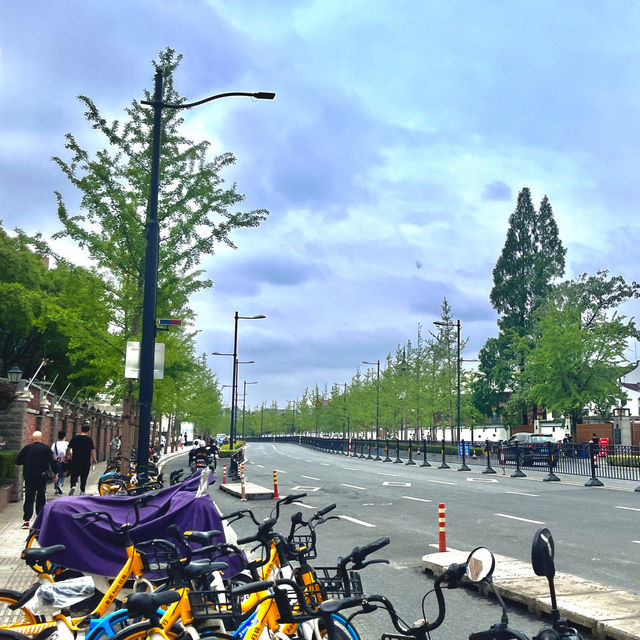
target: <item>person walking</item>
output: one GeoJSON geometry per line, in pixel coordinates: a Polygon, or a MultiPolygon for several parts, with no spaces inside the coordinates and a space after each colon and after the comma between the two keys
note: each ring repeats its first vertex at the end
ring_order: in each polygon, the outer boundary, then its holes
{"type": "Polygon", "coordinates": [[[64,469],[66,462],[66,454],[69,444],[65,437],[65,430],[60,430],[57,435],[58,439],[51,447],[57,464],[57,469],[58,478],[54,485],[54,489],[55,495],[62,495],[62,489],[65,480],[64,469]]]}
{"type": "Polygon", "coordinates": [[[90,425],[83,425],[81,428],[81,433],[74,435],[69,443],[67,454],[67,460],[70,456],[71,466],[71,484],[69,495],[74,495],[78,479],[80,479],[80,495],[85,495],[86,484],[91,465],[97,463],[95,448],[92,438],[88,434],[90,430],[90,425]]]}
{"type": "Polygon", "coordinates": [[[55,471],[55,460],[52,450],[42,442],[43,433],[39,431],[35,431],[32,436],[32,442],[24,447],[19,453],[14,464],[23,466],[24,490],[23,523],[22,528],[28,530],[34,507],[34,501],[36,516],[46,504],[46,485],[48,478],[48,472],[53,473],[53,481],[58,480],[55,471]]]}

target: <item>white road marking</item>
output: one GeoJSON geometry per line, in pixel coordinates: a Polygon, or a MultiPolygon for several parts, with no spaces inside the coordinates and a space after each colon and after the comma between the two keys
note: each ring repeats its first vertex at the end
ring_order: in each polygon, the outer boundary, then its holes
{"type": "Polygon", "coordinates": [[[314,461],[308,459],[304,461],[311,463],[314,461]]]}
{"type": "Polygon", "coordinates": [[[366,527],[374,528],[377,526],[376,525],[359,520],[345,515],[339,515],[338,518],[352,522],[366,527]]]}
{"type": "Polygon", "coordinates": [[[619,509],[636,511],[640,511],[640,508],[627,507],[623,506],[615,506],[615,508],[619,509]]]}
{"type": "Polygon", "coordinates": [[[424,502],[428,503],[432,502],[432,501],[428,499],[424,499],[410,496],[401,496],[404,498],[410,500],[424,502]]]}
{"type": "Polygon", "coordinates": [[[381,475],[393,477],[398,477],[398,474],[387,473],[383,472],[377,472],[378,475],[381,475]]]}
{"type": "Polygon", "coordinates": [[[635,543],[640,544],[640,540],[634,540],[631,542],[635,543]]]}
{"type": "Polygon", "coordinates": [[[493,515],[506,518],[520,521],[530,523],[541,525],[545,524],[546,523],[540,521],[528,519],[523,518],[505,514],[497,513],[493,515]]]}
{"type": "Polygon", "coordinates": [[[291,488],[292,491],[307,491],[314,492],[318,491],[322,488],[321,487],[301,486],[296,486],[291,488]]]}
{"type": "Polygon", "coordinates": [[[451,485],[455,486],[456,484],[457,483],[442,481],[428,479],[430,480],[426,480],[429,482],[441,484],[451,485]]]}
{"type": "Polygon", "coordinates": [[[276,469],[273,471],[276,471],[278,473],[285,473],[285,474],[289,472],[282,470],[276,469]]]}
{"type": "Polygon", "coordinates": [[[500,482],[496,479],[492,478],[479,478],[469,477],[465,479],[470,482],[487,483],[496,483],[500,482]]]}
{"type": "Polygon", "coordinates": [[[352,470],[356,471],[358,470],[357,468],[345,467],[342,469],[347,470],[352,470]]]}
{"type": "Polygon", "coordinates": [[[302,478],[316,480],[320,480],[320,478],[314,477],[303,475],[301,475],[302,478]]]}
{"type": "Polygon", "coordinates": [[[383,485],[384,486],[392,486],[399,487],[397,486],[406,487],[411,487],[411,483],[409,482],[386,481],[385,482],[384,480],[383,485]]]}
{"type": "Polygon", "coordinates": [[[295,501],[291,504],[295,504],[301,507],[309,509],[315,509],[317,508],[311,505],[308,505],[298,501],[295,501]]]}
{"type": "Polygon", "coordinates": [[[394,503],[363,503],[362,506],[390,506],[394,503]]]}
{"type": "Polygon", "coordinates": [[[510,494],[526,496],[531,497],[539,497],[539,494],[532,494],[528,493],[511,491],[507,491],[506,493],[510,494]]]}
{"type": "Polygon", "coordinates": [[[329,463],[319,463],[323,466],[330,466],[329,463]]]}
{"type": "Polygon", "coordinates": [[[366,490],[366,488],[364,487],[353,485],[349,484],[341,483],[341,486],[362,490],[366,490]]]}
{"type": "Polygon", "coordinates": [[[258,466],[260,468],[264,468],[264,465],[256,464],[256,466],[258,466]]]}

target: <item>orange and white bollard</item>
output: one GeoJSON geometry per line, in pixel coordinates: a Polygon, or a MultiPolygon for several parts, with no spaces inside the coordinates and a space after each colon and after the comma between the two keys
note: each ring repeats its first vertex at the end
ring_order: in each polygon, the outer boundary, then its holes
{"type": "Polygon", "coordinates": [[[242,462],[240,471],[241,479],[241,501],[246,501],[246,494],[245,477],[245,473],[244,462],[243,464],[242,462]]]}
{"type": "Polygon", "coordinates": [[[279,499],[278,486],[277,477],[277,473],[274,469],[273,474],[273,482],[274,486],[273,495],[273,499],[279,499]]]}
{"type": "Polygon", "coordinates": [[[445,517],[445,504],[440,502],[438,506],[439,516],[439,552],[446,552],[446,540],[445,517]]]}
{"type": "Polygon", "coordinates": [[[222,483],[223,485],[226,484],[226,472],[227,468],[226,465],[223,465],[223,472],[222,483]]]}

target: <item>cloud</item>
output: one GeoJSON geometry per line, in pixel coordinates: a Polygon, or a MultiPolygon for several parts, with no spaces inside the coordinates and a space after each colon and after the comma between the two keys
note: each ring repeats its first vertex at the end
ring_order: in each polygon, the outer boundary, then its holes
{"type": "Polygon", "coordinates": [[[511,201],[512,197],[511,188],[503,182],[499,180],[495,180],[490,183],[486,184],[484,190],[482,197],[484,201],[511,201]]]}

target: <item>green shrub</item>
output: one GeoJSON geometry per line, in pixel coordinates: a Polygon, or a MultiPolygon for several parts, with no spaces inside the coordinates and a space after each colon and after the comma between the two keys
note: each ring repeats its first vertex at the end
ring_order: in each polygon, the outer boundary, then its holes
{"type": "Polygon", "coordinates": [[[608,464],[611,466],[626,467],[640,467],[640,455],[608,455],[606,459],[608,464]]]}
{"type": "Polygon", "coordinates": [[[220,446],[218,455],[220,459],[226,458],[230,458],[232,454],[236,453],[240,449],[246,445],[246,442],[241,440],[236,440],[233,452],[230,449],[230,444],[224,444],[220,446]]]}
{"type": "Polygon", "coordinates": [[[15,461],[19,451],[0,451],[0,485],[7,484],[9,478],[11,478],[15,470],[15,461]]]}

